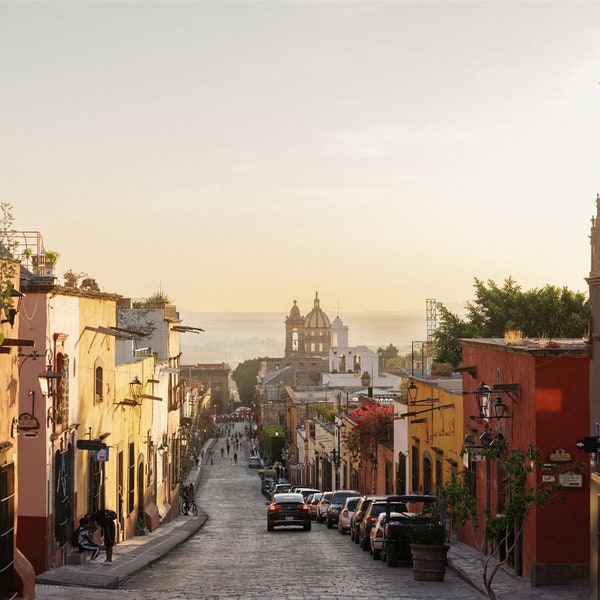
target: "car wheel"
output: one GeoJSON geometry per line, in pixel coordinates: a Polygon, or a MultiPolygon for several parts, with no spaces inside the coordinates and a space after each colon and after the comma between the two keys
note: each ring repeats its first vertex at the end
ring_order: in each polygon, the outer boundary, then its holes
{"type": "Polygon", "coordinates": [[[328,516],[327,518],[327,527],[328,529],[332,529],[333,528],[333,524],[330,518],[328,516]]]}
{"type": "Polygon", "coordinates": [[[395,567],[397,562],[397,549],[393,544],[389,544],[386,549],[386,562],[389,567],[395,567]]]}
{"type": "Polygon", "coordinates": [[[351,526],[350,531],[350,540],[353,541],[354,541],[354,530],[351,526]]]}
{"type": "Polygon", "coordinates": [[[371,552],[373,560],[378,560],[380,557],[380,550],[376,550],[372,549],[372,552],[371,552]]]}
{"type": "Polygon", "coordinates": [[[363,538],[361,542],[361,544],[363,551],[365,551],[369,550],[370,544],[369,539],[367,538],[363,538]]]}
{"type": "Polygon", "coordinates": [[[268,522],[267,529],[269,532],[274,530],[274,526],[270,523],[269,524],[268,522]]]}
{"type": "Polygon", "coordinates": [[[304,525],[304,530],[307,531],[311,531],[311,523],[309,522],[305,524],[304,525]]]}

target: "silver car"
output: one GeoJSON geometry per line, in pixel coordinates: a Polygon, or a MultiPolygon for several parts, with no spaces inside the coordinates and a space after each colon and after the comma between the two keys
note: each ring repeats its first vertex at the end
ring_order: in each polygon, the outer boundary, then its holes
{"type": "Polygon", "coordinates": [[[346,500],[339,514],[337,526],[339,533],[344,534],[350,531],[351,523],[351,519],[356,509],[360,497],[350,497],[346,499],[346,500]]]}

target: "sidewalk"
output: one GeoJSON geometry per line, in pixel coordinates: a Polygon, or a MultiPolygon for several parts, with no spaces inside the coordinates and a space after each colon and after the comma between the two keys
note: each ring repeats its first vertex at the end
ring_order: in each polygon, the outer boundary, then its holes
{"type": "MultiPolygon", "coordinates": [[[[589,600],[590,593],[587,585],[548,586],[532,588],[527,580],[513,575],[506,569],[500,568],[496,575],[492,584],[492,588],[500,600],[589,600]]],[[[468,582],[485,597],[487,596],[482,576],[482,565],[479,551],[465,544],[458,542],[450,542],[450,549],[447,556],[449,569],[468,582]]]]}
{"type": "MultiPolygon", "coordinates": [[[[82,587],[108,589],[117,589],[121,582],[160,559],[167,553],[183,543],[203,526],[209,516],[199,510],[198,516],[180,516],[168,523],[162,525],[152,532],[144,536],[137,536],[117,544],[113,549],[113,565],[64,565],[36,576],[36,594],[39,599],[44,597],[37,586],[53,586],[82,587]]],[[[201,475],[202,463],[193,467],[186,478],[186,484],[193,483],[196,490],[201,475]]],[[[215,439],[209,439],[204,446],[206,463],[208,451],[215,443],[215,439]]]]}

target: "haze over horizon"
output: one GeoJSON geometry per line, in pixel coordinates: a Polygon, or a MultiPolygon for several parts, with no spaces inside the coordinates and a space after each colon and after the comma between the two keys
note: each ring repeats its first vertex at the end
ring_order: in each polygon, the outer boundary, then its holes
{"type": "Polygon", "coordinates": [[[600,186],[597,167],[600,139],[594,125],[599,123],[600,3],[596,2],[113,2],[6,2],[0,3],[0,130],[0,201],[12,204],[15,230],[41,231],[46,249],[59,251],[58,277],[70,269],[96,279],[102,290],[140,299],[162,289],[180,309],[202,312],[280,312],[284,317],[295,298],[307,313],[317,290],[327,314],[423,310],[427,297],[457,307],[472,299],[474,278],[502,283],[509,275],[525,289],[554,285],[587,292],[590,220],[600,186]]]}

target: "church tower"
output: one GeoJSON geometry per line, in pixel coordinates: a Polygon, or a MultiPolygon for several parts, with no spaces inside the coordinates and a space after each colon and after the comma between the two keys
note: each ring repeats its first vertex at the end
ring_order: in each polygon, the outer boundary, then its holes
{"type": "Polygon", "coordinates": [[[295,299],[293,305],[288,316],[285,321],[286,329],[285,357],[304,356],[304,318],[301,314],[295,299]]]}
{"type": "Polygon", "coordinates": [[[329,317],[322,311],[317,291],[313,308],[304,318],[300,312],[295,299],[289,314],[285,319],[286,331],[285,357],[299,357],[303,358],[316,357],[329,357],[331,321],[329,317]]]}

